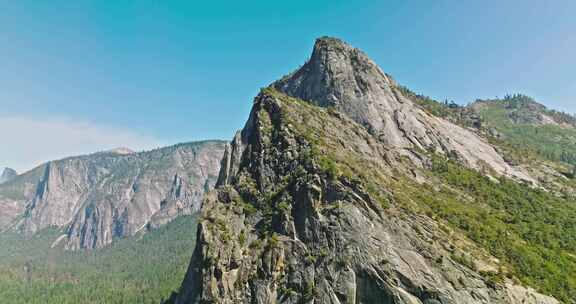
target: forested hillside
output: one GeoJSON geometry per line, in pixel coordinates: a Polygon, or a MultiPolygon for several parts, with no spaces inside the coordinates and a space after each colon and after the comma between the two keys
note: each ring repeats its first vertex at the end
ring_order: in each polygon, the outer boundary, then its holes
{"type": "Polygon", "coordinates": [[[195,243],[196,218],[192,216],[181,216],[172,222],[147,234],[119,240],[110,247],[101,250],[72,252],[66,251],[61,247],[50,248],[52,242],[61,232],[55,229],[47,229],[35,235],[29,240],[24,240],[20,234],[0,234],[0,303],[25,304],[130,303],[158,303],[177,288],[183,277],[195,243]]]}

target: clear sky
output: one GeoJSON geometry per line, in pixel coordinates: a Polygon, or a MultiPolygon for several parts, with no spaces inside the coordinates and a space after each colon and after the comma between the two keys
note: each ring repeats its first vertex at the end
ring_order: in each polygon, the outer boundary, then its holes
{"type": "Polygon", "coordinates": [[[54,158],[123,146],[135,149],[144,149],[178,142],[208,138],[229,139],[245,122],[254,96],[260,88],[303,64],[309,55],[315,38],[324,35],[337,36],[364,50],[387,72],[414,91],[442,100],[447,98],[460,103],[517,92],[528,94],[552,108],[576,113],[576,0],[408,1],[345,1],[333,0],[303,1],[171,1],[121,0],[76,1],[0,0],[0,166],[11,166],[20,171],[54,158]]]}

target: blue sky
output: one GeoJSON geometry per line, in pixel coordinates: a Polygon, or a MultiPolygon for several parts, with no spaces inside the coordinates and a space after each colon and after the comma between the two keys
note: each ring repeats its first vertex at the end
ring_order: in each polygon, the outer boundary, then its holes
{"type": "Polygon", "coordinates": [[[447,98],[461,103],[518,92],[530,95],[552,108],[576,113],[576,34],[576,0],[538,1],[534,0],[482,1],[298,1],[197,1],[124,1],[0,0],[0,165],[16,167],[20,172],[46,160],[120,146],[143,149],[184,141],[209,138],[229,139],[246,120],[253,98],[260,88],[303,64],[309,55],[315,38],[324,35],[336,36],[367,52],[383,69],[412,90],[442,100],[447,98]]]}

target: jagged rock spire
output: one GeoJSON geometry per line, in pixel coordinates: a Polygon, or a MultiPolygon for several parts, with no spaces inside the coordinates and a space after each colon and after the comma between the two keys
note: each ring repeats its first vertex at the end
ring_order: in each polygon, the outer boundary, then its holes
{"type": "MultiPolygon", "coordinates": [[[[380,112],[388,112],[398,108],[398,101],[393,90],[396,85],[394,81],[379,68],[366,54],[336,38],[323,37],[316,40],[310,60],[301,69],[273,84],[276,88],[289,95],[311,102],[320,106],[333,106],[350,116],[358,122],[368,127],[377,133],[386,128],[387,122],[380,112]]],[[[401,144],[400,139],[394,139],[394,144],[401,144]]]]}
{"type": "Polygon", "coordinates": [[[310,60],[300,69],[288,76],[275,83],[275,87],[288,94],[314,103],[321,106],[336,106],[352,102],[359,103],[368,93],[378,90],[382,91],[395,84],[366,54],[336,38],[323,37],[316,40],[310,60]]]}

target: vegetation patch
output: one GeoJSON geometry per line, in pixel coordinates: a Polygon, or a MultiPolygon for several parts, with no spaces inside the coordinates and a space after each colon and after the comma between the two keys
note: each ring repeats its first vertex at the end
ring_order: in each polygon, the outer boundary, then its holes
{"type": "MultiPolygon", "coordinates": [[[[427,210],[464,233],[471,239],[486,249],[494,256],[502,261],[511,274],[525,283],[566,302],[570,302],[576,299],[576,261],[573,257],[576,252],[576,226],[573,221],[576,216],[576,205],[574,201],[558,197],[551,193],[524,185],[502,177],[497,183],[477,172],[463,167],[451,161],[437,157],[434,161],[430,177],[447,186],[436,190],[432,187],[416,186],[405,180],[397,184],[395,195],[402,193],[418,204],[421,211],[427,210]]],[[[471,263],[460,256],[452,256],[452,259],[471,268],[471,263]]]]}

